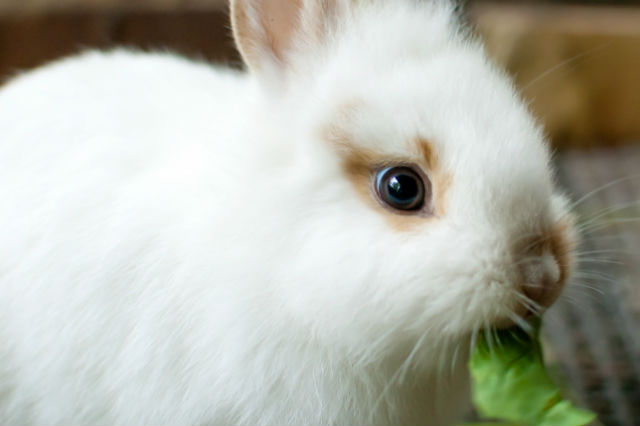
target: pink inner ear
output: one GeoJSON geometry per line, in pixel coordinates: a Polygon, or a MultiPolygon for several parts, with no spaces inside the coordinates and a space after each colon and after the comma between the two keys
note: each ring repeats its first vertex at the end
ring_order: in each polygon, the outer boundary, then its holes
{"type": "Polygon", "coordinates": [[[288,56],[289,50],[296,46],[302,46],[306,49],[316,49],[326,35],[330,23],[337,18],[343,8],[347,8],[351,0],[340,3],[336,0],[231,0],[231,12],[235,41],[247,65],[254,71],[261,71],[271,68],[274,64],[278,68],[288,67],[292,65],[288,56]],[[302,38],[306,43],[296,43],[296,38],[302,38]],[[278,63],[267,63],[274,60],[278,63]]]}
{"type": "Polygon", "coordinates": [[[286,52],[292,45],[303,5],[303,0],[232,0],[231,5],[232,19],[235,41],[246,63],[252,70],[257,71],[270,66],[263,61],[276,60],[283,64],[286,60],[286,52]]]}
{"type": "Polygon", "coordinates": [[[281,61],[285,60],[285,53],[291,46],[295,31],[298,26],[299,16],[302,6],[302,0],[263,0],[261,21],[266,33],[268,46],[276,58],[281,61]]]}

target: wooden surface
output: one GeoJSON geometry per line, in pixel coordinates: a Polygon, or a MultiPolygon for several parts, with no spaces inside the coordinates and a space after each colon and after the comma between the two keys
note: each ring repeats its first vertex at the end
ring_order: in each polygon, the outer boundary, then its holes
{"type": "Polygon", "coordinates": [[[0,0],[0,14],[25,14],[58,12],[101,11],[112,11],[133,10],[156,11],[199,10],[217,8],[225,8],[227,0],[0,0]]]}
{"type": "Polygon", "coordinates": [[[485,4],[473,8],[471,13],[479,31],[486,40],[488,50],[515,78],[536,115],[540,117],[556,143],[561,146],[582,146],[592,144],[619,144],[640,139],[640,8],[618,8],[567,6],[512,6],[485,4]]]}
{"type": "Polygon", "coordinates": [[[215,62],[226,62],[239,65],[239,58],[231,40],[227,12],[223,9],[215,8],[211,10],[191,11],[185,10],[169,13],[154,11],[121,11],[109,13],[87,12],[11,15],[0,15],[0,79],[4,79],[16,73],[30,69],[51,60],[90,48],[106,48],[114,46],[129,46],[147,49],[170,49],[193,57],[203,57],[215,62]]]}

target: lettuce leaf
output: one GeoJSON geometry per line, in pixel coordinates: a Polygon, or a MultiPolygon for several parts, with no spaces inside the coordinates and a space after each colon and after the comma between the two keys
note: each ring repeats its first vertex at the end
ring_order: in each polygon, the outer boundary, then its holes
{"type": "Polygon", "coordinates": [[[475,407],[482,418],[507,421],[515,425],[530,426],[584,426],[594,421],[596,417],[594,413],[574,407],[569,401],[562,399],[560,390],[551,379],[545,369],[542,350],[539,340],[540,320],[532,325],[534,331],[528,333],[520,329],[500,330],[493,334],[490,340],[484,335],[479,339],[470,359],[469,365],[472,378],[472,396],[475,407]]]}

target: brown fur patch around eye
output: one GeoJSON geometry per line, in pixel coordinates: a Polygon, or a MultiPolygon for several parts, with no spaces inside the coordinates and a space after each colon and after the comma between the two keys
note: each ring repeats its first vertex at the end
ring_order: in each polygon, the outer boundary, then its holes
{"type": "Polygon", "coordinates": [[[438,167],[438,163],[436,155],[431,145],[428,141],[418,138],[416,138],[415,145],[417,146],[419,153],[427,166],[430,170],[434,170],[438,167]]]}
{"type": "Polygon", "coordinates": [[[411,215],[400,212],[395,212],[384,206],[378,199],[374,185],[374,173],[386,164],[396,164],[389,159],[365,150],[354,149],[349,151],[343,151],[343,172],[358,194],[370,207],[384,216],[388,224],[394,229],[405,232],[414,229],[428,219],[425,215],[415,214],[411,215]]]}
{"type": "Polygon", "coordinates": [[[421,138],[417,138],[414,143],[417,147],[426,167],[426,171],[432,183],[434,213],[438,217],[443,217],[446,212],[447,201],[446,196],[449,191],[452,181],[451,175],[445,171],[431,143],[426,140],[421,138]]]}
{"type": "MultiPolygon", "coordinates": [[[[409,152],[407,156],[390,157],[365,148],[358,147],[352,140],[353,136],[339,126],[331,125],[324,128],[322,134],[324,139],[330,143],[342,158],[342,170],[360,197],[373,209],[383,215],[388,224],[394,229],[404,232],[412,230],[428,221],[443,216],[446,210],[446,194],[451,184],[451,176],[444,171],[432,146],[425,139],[417,138],[411,142],[414,153],[409,152]],[[431,187],[426,192],[431,194],[431,200],[426,200],[427,204],[424,210],[413,212],[403,212],[394,210],[384,205],[377,196],[374,181],[376,172],[386,167],[404,165],[414,165],[420,168],[429,181],[424,184],[431,187]]],[[[359,107],[359,103],[345,104],[338,112],[338,122],[348,121],[351,116],[356,113],[359,107]]]]}

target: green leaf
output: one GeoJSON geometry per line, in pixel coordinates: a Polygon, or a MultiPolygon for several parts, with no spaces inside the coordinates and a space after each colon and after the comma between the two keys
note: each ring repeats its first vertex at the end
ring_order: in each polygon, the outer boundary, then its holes
{"type": "Polygon", "coordinates": [[[559,389],[546,372],[539,338],[540,320],[533,324],[533,332],[529,333],[519,329],[497,331],[489,338],[482,336],[473,352],[469,363],[472,379],[472,394],[474,404],[478,412],[483,418],[507,421],[515,425],[530,426],[583,426],[592,422],[596,416],[591,412],[574,407],[570,402],[563,399],[559,389]]]}

